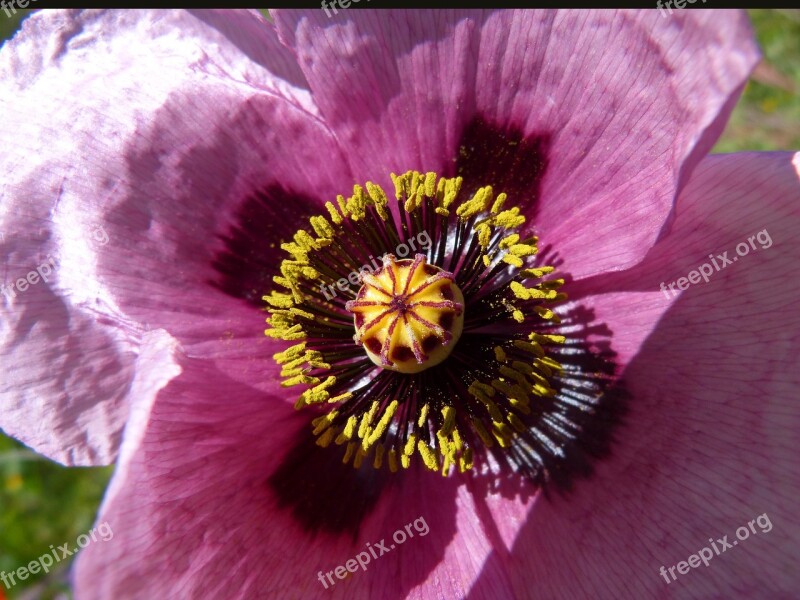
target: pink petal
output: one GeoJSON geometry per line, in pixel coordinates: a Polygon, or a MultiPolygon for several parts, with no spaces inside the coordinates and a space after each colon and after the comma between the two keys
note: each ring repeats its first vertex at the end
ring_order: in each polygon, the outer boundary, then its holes
{"type": "MultiPolygon", "coordinates": [[[[279,44],[272,28],[257,12],[183,12],[179,11],[79,12],[41,11],[26,20],[23,29],[0,53],[1,100],[6,109],[0,128],[2,147],[15,149],[1,154],[0,228],[4,259],[2,283],[15,281],[53,256],[59,266],[47,282],[3,302],[1,427],[48,456],[68,463],[87,464],[112,461],[128,408],[125,399],[135,368],[135,358],[143,330],[165,328],[197,356],[209,356],[241,379],[264,381],[272,353],[263,335],[264,315],[219,289],[220,272],[215,266],[247,200],[270,186],[327,199],[353,184],[334,141],[321,121],[291,54],[279,44]],[[318,161],[320,146],[328,148],[325,161],[318,161]]],[[[259,246],[268,247],[281,227],[290,231],[299,209],[286,203],[263,210],[275,226],[263,228],[259,246]]]]}
{"type": "MultiPolygon", "coordinates": [[[[3,374],[0,380],[0,421],[4,432],[52,459],[68,465],[108,464],[114,460],[128,410],[129,382],[139,367],[136,355],[138,336],[135,330],[96,321],[91,311],[73,310],[45,284],[41,282],[21,292],[14,291],[20,299],[11,310],[0,305],[0,362],[3,374]]],[[[22,278],[36,264],[46,275],[48,263],[43,260],[39,263],[6,265],[9,271],[22,278]]]]}
{"type": "Polygon", "coordinates": [[[508,191],[515,202],[528,203],[543,241],[554,245],[575,278],[625,268],[638,262],[656,238],[676,194],[696,163],[712,147],[758,55],[744,14],[730,11],[678,11],[667,20],[654,11],[530,11],[512,12],[347,10],[328,18],[323,10],[308,11],[277,11],[276,22],[281,39],[296,53],[323,116],[349,150],[348,159],[358,177],[380,180],[390,171],[402,172],[410,168],[453,172],[455,168],[508,191]]]}
{"type": "Polygon", "coordinates": [[[165,380],[137,379],[134,385],[144,400],[134,406],[116,472],[97,521],[113,530],[113,541],[92,543],[79,554],[74,574],[76,594],[82,598],[137,597],[223,597],[227,598],[280,597],[314,597],[326,593],[342,598],[462,597],[480,572],[492,547],[511,547],[515,526],[531,501],[506,500],[498,493],[473,495],[459,478],[444,479],[416,467],[397,475],[369,468],[358,472],[340,463],[343,448],[318,449],[311,441],[312,461],[326,461],[335,472],[330,474],[315,468],[297,470],[291,482],[297,494],[307,494],[317,511],[305,517],[326,524],[309,530],[284,503],[287,493],[270,482],[301,435],[312,441],[307,414],[296,413],[271,393],[258,391],[207,367],[206,362],[183,357],[167,336],[153,334],[151,354],[181,373],[161,389],[165,380]],[[327,573],[383,539],[390,553],[371,560],[367,568],[325,590],[318,578],[319,571],[327,573]],[[355,529],[329,519],[338,506],[357,512],[371,493],[378,493],[378,503],[368,506],[355,529]],[[394,532],[421,518],[415,536],[392,549],[394,532]],[[334,477],[333,489],[324,482],[334,477]]]}
{"type": "MultiPolygon", "coordinates": [[[[593,479],[578,486],[571,497],[537,505],[520,533],[508,569],[518,595],[524,596],[533,582],[537,594],[554,598],[596,595],[598,589],[610,597],[790,597],[799,587],[796,500],[800,487],[800,464],[796,452],[800,438],[800,412],[797,408],[800,311],[796,299],[800,291],[800,248],[794,241],[800,226],[800,155],[774,153],[716,156],[705,159],[678,200],[673,225],[636,271],[608,285],[620,292],[596,297],[593,305],[608,308],[603,315],[613,331],[634,315],[627,306],[616,312],[617,299],[626,295],[652,301],[660,283],[685,276],[723,251],[739,259],[684,291],[627,366],[624,376],[632,395],[626,424],[616,431],[612,459],[600,464],[593,479]],[[689,572],[667,582],[659,572],[689,558],[725,535],[736,545],[689,572]],[[736,246],[763,231],[769,234],[753,238],[757,246],[737,256],[736,246]]],[[[491,588],[491,578],[482,578],[473,590],[474,595],[491,588]]],[[[491,562],[507,563],[499,554],[491,562]]]]}

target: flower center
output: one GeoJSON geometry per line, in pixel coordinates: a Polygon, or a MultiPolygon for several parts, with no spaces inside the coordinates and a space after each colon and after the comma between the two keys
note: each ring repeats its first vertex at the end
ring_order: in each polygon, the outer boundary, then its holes
{"type": "Polygon", "coordinates": [[[373,363],[383,368],[403,373],[416,373],[441,363],[451,352],[462,333],[464,318],[464,297],[454,280],[453,274],[427,263],[425,255],[419,254],[412,260],[397,261],[393,254],[385,257],[381,269],[372,275],[363,275],[364,282],[355,299],[346,303],[346,309],[354,313],[355,341],[362,346],[373,363]]]}
{"type": "Polygon", "coordinates": [[[550,306],[567,298],[557,290],[565,281],[551,277],[554,268],[537,263],[537,238],[524,233],[525,218],[517,207],[506,208],[507,196],[485,185],[464,199],[461,177],[447,178],[412,171],[392,177],[397,202],[393,207],[382,187],[371,183],[354,187],[353,196],[325,204],[329,216],[310,217],[312,233],[303,229],[280,247],[289,253],[274,281],[281,288],[264,297],[271,314],[267,336],[297,343],[273,357],[281,367],[282,387],[305,386],[294,406],[318,411],[311,424],[319,446],[345,445],[343,461],[359,468],[368,459],[376,469],[387,465],[392,472],[409,467],[414,456],[443,475],[472,468],[475,448],[500,446],[515,469],[540,473],[544,454],[557,455],[573,434],[553,404],[559,384],[574,378],[556,358],[575,349],[558,350],[568,339],[559,331],[560,317],[550,306]]]}

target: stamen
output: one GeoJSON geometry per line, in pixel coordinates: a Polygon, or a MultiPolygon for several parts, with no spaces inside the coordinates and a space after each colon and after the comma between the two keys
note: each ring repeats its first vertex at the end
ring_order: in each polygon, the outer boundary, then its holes
{"type": "Polygon", "coordinates": [[[284,386],[304,385],[295,407],[329,410],[311,421],[318,446],[343,449],[342,461],[358,468],[366,464],[396,472],[409,467],[413,457],[444,475],[473,468],[476,448],[502,448],[517,457],[520,436],[541,436],[534,427],[542,417],[542,404],[556,395],[563,368],[551,355],[551,348],[567,340],[554,329],[561,319],[551,306],[567,298],[559,289],[564,279],[548,279],[554,268],[536,263],[538,239],[519,230],[526,220],[503,193],[495,195],[491,186],[480,187],[469,199],[459,198],[463,180],[412,172],[392,176],[398,204],[390,210],[388,197],[377,184],[355,185],[352,196],[325,203],[327,215],[310,218],[311,232],[302,230],[281,246],[289,255],[274,282],[283,289],[264,297],[271,314],[267,336],[297,342],[276,356],[284,386]]]}

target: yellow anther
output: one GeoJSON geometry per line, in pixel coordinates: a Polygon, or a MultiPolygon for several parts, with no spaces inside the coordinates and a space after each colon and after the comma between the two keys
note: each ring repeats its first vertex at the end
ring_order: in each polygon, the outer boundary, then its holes
{"type": "Polygon", "coordinates": [[[510,367],[503,365],[499,368],[499,372],[504,376],[508,378],[512,379],[516,382],[524,386],[527,385],[527,380],[523,374],[518,372],[510,367]]]}
{"type": "Polygon", "coordinates": [[[431,470],[438,471],[440,467],[437,452],[426,444],[421,440],[419,440],[417,447],[425,465],[431,470]]]}
{"type": "Polygon", "coordinates": [[[531,256],[537,254],[538,250],[535,245],[521,244],[514,244],[509,248],[509,252],[515,256],[524,257],[531,256]]]}
{"type": "Polygon", "coordinates": [[[509,397],[521,397],[527,401],[527,394],[525,394],[524,389],[518,384],[511,385],[507,382],[502,380],[497,379],[492,381],[492,385],[496,390],[509,397]]]}
{"type": "Polygon", "coordinates": [[[279,364],[283,364],[296,359],[299,357],[304,356],[306,347],[306,342],[294,345],[282,352],[277,353],[273,355],[274,360],[279,364]]]}
{"type": "Polygon", "coordinates": [[[533,309],[544,319],[553,321],[559,324],[560,319],[553,311],[547,308],[540,306],[534,306],[533,309]]]}
{"type": "Polygon", "coordinates": [[[417,425],[421,429],[427,420],[429,412],[429,404],[425,403],[419,413],[419,417],[417,421],[417,425]]]}
{"type": "Polygon", "coordinates": [[[417,442],[417,437],[415,434],[411,434],[408,439],[403,449],[403,455],[411,456],[412,455],[417,442]]]}
{"type": "Polygon", "coordinates": [[[339,194],[337,197],[337,204],[340,211],[344,217],[350,217],[350,212],[348,207],[348,203],[345,199],[343,195],[339,194]]]}
{"type": "Polygon", "coordinates": [[[507,229],[513,229],[522,225],[525,221],[525,217],[519,214],[520,213],[519,208],[515,207],[514,208],[500,213],[496,216],[495,221],[496,224],[507,229]]]}
{"type": "Polygon", "coordinates": [[[319,383],[319,378],[303,374],[284,380],[281,384],[282,387],[291,387],[291,386],[304,384],[307,385],[314,385],[319,383]]]}
{"type": "Polygon", "coordinates": [[[336,396],[329,398],[328,401],[329,404],[333,403],[337,403],[344,402],[348,400],[353,397],[353,392],[345,392],[347,393],[340,394],[336,396]]]}
{"type": "Polygon", "coordinates": [[[355,453],[358,445],[356,442],[351,442],[347,444],[345,455],[342,460],[343,464],[347,464],[355,453]]]}
{"type": "Polygon", "coordinates": [[[322,247],[307,231],[300,229],[295,234],[294,239],[298,246],[305,252],[309,252],[313,250],[317,250],[322,247]]]}
{"type": "Polygon", "coordinates": [[[376,400],[372,404],[369,411],[363,414],[359,427],[358,432],[358,437],[362,439],[367,435],[368,428],[374,418],[377,411],[379,407],[380,403],[376,400]]]}
{"type": "Polygon", "coordinates": [[[531,299],[555,299],[557,294],[554,290],[542,290],[535,287],[531,288],[527,288],[518,282],[514,281],[509,285],[516,297],[524,300],[531,299]]]}
{"type": "Polygon", "coordinates": [[[281,375],[284,376],[291,370],[296,369],[301,366],[307,362],[307,356],[304,355],[298,358],[284,364],[283,363],[281,375]]]}
{"type": "Polygon", "coordinates": [[[553,359],[549,357],[545,357],[541,359],[541,363],[547,366],[556,371],[562,371],[563,367],[560,363],[553,359]]]}
{"type": "Polygon", "coordinates": [[[455,409],[451,406],[446,406],[442,408],[442,413],[444,422],[442,427],[440,431],[443,436],[450,436],[453,431],[455,427],[456,419],[456,413],[455,409]]]}
{"type": "Polygon", "coordinates": [[[337,209],[330,201],[325,203],[325,206],[328,211],[332,221],[336,225],[340,225],[344,222],[341,213],[337,209]]]}
{"type": "Polygon", "coordinates": [[[378,423],[372,431],[368,438],[365,435],[362,440],[362,447],[367,450],[379,440],[383,436],[396,412],[399,405],[398,400],[393,400],[386,409],[378,423]]]}
{"type": "Polygon", "coordinates": [[[473,467],[473,453],[472,448],[466,448],[463,454],[459,459],[459,470],[462,474],[473,467]]]}
{"type": "MultiPolygon", "coordinates": [[[[441,202],[441,210],[445,211],[449,216],[449,208],[456,199],[460,191],[463,181],[463,177],[457,177],[454,179],[447,179],[445,186],[444,196],[441,202]]],[[[438,208],[436,212],[439,212],[438,208]]]]}
{"type": "Polygon", "coordinates": [[[316,445],[323,447],[323,448],[329,446],[334,439],[335,435],[335,428],[328,428],[320,435],[316,441],[316,445]]]}
{"type": "Polygon", "coordinates": [[[336,440],[336,444],[341,444],[352,439],[356,432],[356,426],[358,421],[357,416],[353,415],[349,417],[343,430],[339,435],[336,440]]]}
{"type": "Polygon", "coordinates": [[[436,172],[428,172],[425,176],[424,189],[425,187],[425,195],[430,198],[434,197],[436,190],[436,172]]]}
{"type": "Polygon", "coordinates": [[[558,279],[553,279],[541,282],[540,287],[544,289],[552,289],[554,290],[564,285],[565,281],[562,277],[558,279]]]}
{"type": "Polygon", "coordinates": [[[545,397],[550,397],[556,394],[555,390],[546,386],[539,384],[534,384],[531,389],[534,394],[539,395],[545,397]]]}
{"type": "Polygon", "coordinates": [[[369,196],[376,211],[381,219],[385,221],[389,217],[386,207],[388,203],[388,200],[385,193],[381,187],[368,181],[366,185],[369,196]]]}
{"type": "Polygon", "coordinates": [[[476,191],[473,198],[463,203],[457,208],[456,213],[458,216],[465,220],[484,212],[487,211],[492,201],[493,192],[491,186],[484,186],[476,191]]]}
{"type": "Polygon", "coordinates": [[[397,200],[401,200],[404,196],[405,182],[406,175],[398,175],[391,171],[390,176],[395,188],[395,196],[397,200]]]}
{"type": "MultiPolygon", "coordinates": [[[[523,415],[532,415],[533,401],[556,394],[548,379],[563,368],[544,350],[548,345],[565,343],[565,335],[530,333],[525,340],[516,335],[492,348],[495,361],[486,366],[496,373],[491,385],[473,380],[467,405],[443,405],[438,397],[412,396],[410,410],[401,411],[400,400],[377,399],[366,405],[357,387],[341,379],[341,352],[319,343],[325,328],[336,326],[335,306],[344,299],[330,299],[329,292],[338,295],[332,283],[336,281],[335,265],[357,269],[360,261],[345,254],[339,236],[367,235],[374,256],[382,249],[373,247],[380,239],[410,241],[422,221],[420,213],[401,219],[404,228],[383,232],[372,215],[390,223],[388,198],[382,187],[369,181],[364,186],[354,185],[351,197],[337,196],[335,202],[325,202],[327,214],[310,217],[308,230],[299,230],[280,247],[289,254],[273,280],[280,289],[263,297],[269,311],[267,336],[300,342],[273,356],[279,365],[283,386],[304,385],[295,407],[336,404],[337,409],[312,421],[316,444],[325,448],[333,443],[346,446],[343,461],[359,469],[375,447],[373,466],[378,469],[387,461],[392,472],[409,467],[418,453],[426,467],[446,476],[456,468],[463,472],[473,467],[473,440],[479,439],[487,446],[510,447],[516,435],[527,431],[523,415]],[[475,436],[458,429],[468,419],[475,436]],[[393,423],[400,413],[410,422],[393,423]]],[[[491,186],[482,186],[468,199],[460,198],[463,178],[438,178],[434,172],[409,171],[400,175],[391,174],[396,199],[410,213],[426,205],[426,214],[434,214],[436,231],[451,231],[456,218],[471,230],[480,249],[469,268],[485,267],[485,276],[510,266],[521,270],[511,276],[510,295],[503,295],[495,308],[504,309],[521,325],[540,319],[558,324],[560,316],[549,307],[567,297],[559,291],[564,279],[542,280],[554,271],[550,266],[525,267],[538,252],[537,237],[522,238],[519,232],[526,219],[517,207],[509,207],[506,193],[495,194],[491,186]]],[[[373,294],[347,303],[358,329],[356,339],[379,366],[411,364],[413,370],[391,369],[405,373],[415,373],[444,360],[457,340],[453,316],[459,317],[458,335],[463,325],[464,298],[453,282],[419,258],[385,259],[397,270],[377,268],[363,277],[363,288],[374,286],[373,294]],[[435,340],[448,351],[435,361],[428,347],[435,340]],[[393,320],[379,316],[385,311],[393,320]]],[[[425,261],[440,255],[440,246],[434,244],[433,249],[417,250],[425,261]]]]}
{"type": "Polygon", "coordinates": [[[335,236],[335,231],[329,221],[322,216],[312,216],[310,219],[310,223],[315,232],[320,238],[331,239],[335,236]]]}
{"type": "Polygon", "coordinates": [[[509,427],[503,422],[499,420],[495,420],[492,424],[492,434],[498,442],[502,448],[506,448],[510,446],[510,443],[513,436],[513,433],[509,427]]]}
{"type": "Polygon", "coordinates": [[[464,446],[463,441],[460,434],[458,429],[454,429],[452,433],[453,445],[456,451],[461,451],[464,446]]]}
{"type": "Polygon", "coordinates": [[[338,413],[337,411],[332,411],[325,415],[316,418],[311,422],[315,427],[313,434],[318,435],[323,431],[329,427],[334,419],[338,413]]]}
{"type": "Polygon", "coordinates": [[[507,249],[519,242],[520,238],[519,234],[510,234],[501,240],[499,244],[499,249],[507,249]]]}
{"type": "Polygon", "coordinates": [[[554,267],[548,266],[541,267],[527,269],[523,269],[520,273],[524,278],[540,278],[546,275],[551,273],[555,270],[554,267]]]}
{"type": "Polygon", "coordinates": [[[275,328],[265,330],[265,334],[269,337],[280,339],[288,341],[304,339],[307,337],[300,324],[287,328],[280,326],[280,325],[276,327],[270,320],[267,322],[275,328]]]}
{"type": "Polygon", "coordinates": [[[393,473],[397,472],[399,468],[397,457],[397,453],[395,449],[391,449],[388,453],[388,459],[390,471],[393,473]]]}
{"type": "Polygon", "coordinates": [[[513,413],[507,413],[507,419],[508,421],[516,431],[520,433],[524,433],[527,429],[523,422],[513,413]]]}
{"type": "Polygon", "coordinates": [[[476,231],[477,231],[479,244],[482,248],[486,248],[490,245],[492,231],[491,227],[487,224],[483,223],[475,227],[476,231]]]}
{"type": "Polygon", "coordinates": [[[490,212],[493,214],[497,214],[501,209],[507,198],[507,194],[503,192],[498,195],[492,207],[490,212]]]}
{"type": "Polygon", "coordinates": [[[540,343],[555,343],[562,344],[566,341],[566,337],[562,335],[544,334],[532,333],[528,336],[531,341],[534,341],[540,343]]]}
{"type": "Polygon", "coordinates": [[[517,348],[526,352],[528,352],[540,358],[545,356],[545,353],[542,347],[535,341],[527,342],[524,340],[514,340],[513,345],[517,348]]]}
{"type": "Polygon", "coordinates": [[[491,393],[488,393],[485,389],[482,383],[476,381],[471,384],[468,389],[468,392],[474,396],[482,402],[486,403],[491,401],[489,397],[494,395],[494,389],[491,390],[491,393]]]}
{"type": "Polygon", "coordinates": [[[289,309],[293,307],[294,303],[291,295],[277,292],[272,292],[272,294],[268,296],[263,296],[262,299],[266,301],[269,305],[277,309],[289,309]]]}
{"type": "Polygon", "coordinates": [[[374,469],[380,469],[382,465],[383,461],[383,457],[385,452],[385,448],[382,444],[375,447],[375,455],[373,465],[374,469]]]}
{"type": "Polygon", "coordinates": [[[327,401],[331,394],[326,390],[336,383],[336,378],[333,376],[328,376],[324,382],[320,383],[314,387],[309,389],[302,393],[298,402],[302,405],[321,403],[327,401]]]}
{"type": "Polygon", "coordinates": [[[447,477],[449,473],[451,467],[454,462],[454,456],[447,454],[443,454],[443,463],[441,468],[441,472],[442,476],[447,477]]]}
{"type": "Polygon", "coordinates": [[[515,398],[509,398],[509,403],[512,407],[520,412],[525,415],[531,414],[531,410],[528,402],[515,398]]]}
{"type": "Polygon", "coordinates": [[[473,418],[471,422],[474,430],[482,440],[484,444],[487,448],[491,448],[494,444],[493,438],[489,434],[485,428],[480,420],[473,418]]]}
{"type": "Polygon", "coordinates": [[[356,469],[360,468],[364,459],[367,455],[366,451],[359,447],[356,452],[353,465],[356,469]]]}

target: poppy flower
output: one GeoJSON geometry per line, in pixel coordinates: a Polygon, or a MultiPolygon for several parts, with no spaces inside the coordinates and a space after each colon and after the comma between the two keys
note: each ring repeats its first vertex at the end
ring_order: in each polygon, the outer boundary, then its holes
{"type": "Polygon", "coordinates": [[[118,464],[98,517],[115,529],[114,542],[82,550],[73,575],[77,597],[419,597],[472,598],[679,595],[785,595],[797,587],[793,494],[797,489],[793,354],[797,344],[791,237],[798,227],[798,158],[787,153],[708,156],[758,56],[745,16],[737,12],[680,11],[667,20],[653,12],[487,11],[341,11],[332,17],[319,10],[277,12],[273,26],[254,11],[52,12],[35,14],[0,54],[3,106],[10,106],[0,129],[5,273],[1,426],[10,434],[63,464],[118,464]],[[661,572],[762,514],[771,524],[702,568],[661,572]],[[36,270],[52,255],[50,273],[36,270]]]}

